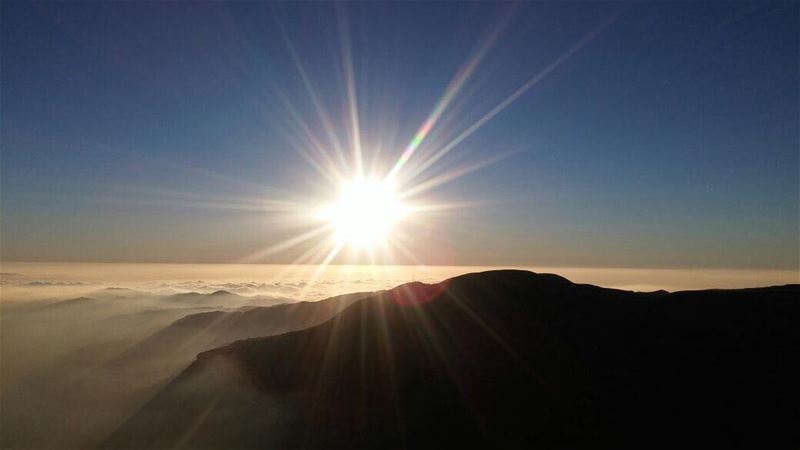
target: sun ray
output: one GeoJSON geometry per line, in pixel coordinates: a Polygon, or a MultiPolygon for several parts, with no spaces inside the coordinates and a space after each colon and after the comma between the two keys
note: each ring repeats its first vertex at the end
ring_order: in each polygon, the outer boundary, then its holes
{"type": "MultiPolygon", "coordinates": [[[[296,124],[301,130],[303,137],[308,140],[311,146],[324,161],[325,166],[308,154],[303,145],[292,143],[294,148],[298,151],[305,160],[311,164],[319,173],[330,181],[334,182],[342,177],[341,172],[325,147],[318,138],[307,123],[300,115],[286,96],[281,92],[276,90],[276,94],[280,99],[290,118],[294,120],[296,124]]],[[[343,164],[342,158],[340,154],[340,164],[343,164]]]]}
{"type": "Polygon", "coordinates": [[[402,243],[398,237],[392,239],[392,248],[399,251],[415,265],[421,267],[426,266],[422,261],[418,259],[416,255],[412,252],[402,243]]]}
{"type": "Polygon", "coordinates": [[[288,34],[280,22],[278,22],[280,31],[295,67],[299,74],[305,89],[311,100],[318,117],[325,131],[327,136],[335,151],[342,167],[347,167],[344,149],[329,115],[326,110],[316,91],[288,34]]]}
{"type": "Polygon", "coordinates": [[[339,161],[331,156],[329,147],[313,132],[311,126],[299,113],[287,96],[273,87],[283,105],[296,136],[290,143],[309,164],[341,193],[338,199],[323,206],[313,201],[309,207],[301,203],[270,207],[280,211],[287,220],[293,220],[290,214],[297,213],[297,223],[309,224],[322,220],[328,225],[304,232],[287,240],[244,257],[245,261],[261,259],[298,247],[324,234],[329,234],[322,241],[330,244],[313,246],[292,262],[321,261],[314,275],[314,281],[337,259],[361,260],[371,265],[386,259],[392,260],[395,250],[405,259],[420,262],[399,238],[403,230],[392,230],[396,226],[426,225],[423,215],[460,208],[482,206],[483,202],[421,202],[419,197],[438,187],[488,166],[516,152],[510,151],[496,154],[489,158],[442,170],[432,170],[439,161],[591,42],[619,15],[613,16],[593,29],[568,49],[472,123],[466,123],[457,135],[435,131],[447,127],[463,102],[461,96],[501,35],[510,17],[510,12],[499,21],[455,73],[415,134],[385,176],[375,162],[384,142],[371,143],[372,161],[369,175],[365,171],[365,162],[351,37],[346,7],[336,4],[335,8],[343,86],[344,132],[349,138],[349,159],[333,124],[287,32],[281,27],[281,33],[288,52],[339,161]],[[425,156],[409,164],[413,156],[424,146],[425,156]]]}
{"type": "Polygon", "coordinates": [[[400,194],[401,198],[409,198],[417,195],[471,173],[495,163],[516,153],[510,151],[501,153],[490,158],[457,168],[436,176],[432,177],[405,190],[400,194]]]}
{"type": "Polygon", "coordinates": [[[327,270],[328,266],[331,262],[340,252],[345,244],[337,242],[338,243],[334,243],[331,249],[323,260],[319,264],[309,281],[309,285],[317,282],[324,271],[327,270]]]}
{"type": "Polygon", "coordinates": [[[260,260],[267,256],[282,252],[299,245],[322,234],[330,231],[330,225],[323,225],[325,226],[318,227],[294,237],[280,242],[274,245],[258,251],[239,259],[236,263],[247,263],[260,260]]]}
{"type": "Polygon", "coordinates": [[[449,83],[424,122],[417,131],[387,176],[388,180],[394,178],[403,167],[408,163],[412,156],[432,130],[441,116],[469,79],[493,45],[505,27],[508,17],[507,15],[501,25],[496,27],[474,54],[459,68],[449,83]]]}
{"type": "Polygon", "coordinates": [[[336,3],[335,7],[337,15],[337,22],[339,31],[343,73],[345,82],[346,94],[350,125],[350,136],[353,153],[353,161],[356,167],[356,174],[359,178],[364,176],[363,163],[363,153],[361,144],[361,140],[358,107],[355,85],[355,79],[353,71],[353,62],[348,20],[344,4],[336,3]]]}
{"type": "MultiPolygon", "coordinates": [[[[295,270],[297,267],[308,263],[317,260],[317,256],[322,255],[329,244],[326,240],[322,240],[310,247],[303,253],[295,258],[293,261],[286,265],[279,271],[275,274],[275,279],[279,280],[283,279],[289,275],[291,271],[295,270]]],[[[305,296],[305,291],[302,296],[305,296]]]]}
{"type": "Polygon", "coordinates": [[[447,154],[454,148],[474,133],[489,121],[505,109],[560,66],[566,61],[592,41],[618,17],[614,15],[594,28],[575,44],[535,75],[518,88],[456,137],[416,168],[409,178],[413,179],[447,154]]]}
{"type": "Polygon", "coordinates": [[[150,189],[124,188],[125,192],[136,191],[156,196],[152,198],[132,197],[128,198],[115,194],[99,194],[76,196],[58,195],[58,199],[70,197],[82,200],[152,206],[174,206],[184,208],[215,209],[252,212],[281,213],[291,211],[301,211],[303,208],[302,204],[282,201],[271,201],[267,199],[216,199],[212,198],[206,199],[202,196],[165,190],[150,189]]]}

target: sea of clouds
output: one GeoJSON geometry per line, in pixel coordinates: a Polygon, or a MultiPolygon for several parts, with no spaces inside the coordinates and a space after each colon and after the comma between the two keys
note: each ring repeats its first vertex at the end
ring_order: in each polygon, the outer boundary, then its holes
{"type": "Polygon", "coordinates": [[[274,270],[266,271],[273,273],[233,274],[227,271],[219,272],[208,266],[197,267],[196,272],[182,270],[177,273],[160,273],[157,267],[140,266],[135,268],[141,273],[110,274],[84,265],[62,266],[53,271],[41,266],[29,265],[18,271],[5,271],[0,274],[0,297],[5,303],[40,300],[62,300],[81,296],[92,297],[105,290],[117,288],[128,289],[148,295],[164,296],[192,292],[204,294],[222,291],[249,297],[268,297],[290,301],[314,301],[346,293],[380,291],[411,281],[436,282],[447,277],[430,274],[426,276],[409,275],[400,271],[359,272],[355,271],[334,275],[304,269],[296,271],[274,270]]]}

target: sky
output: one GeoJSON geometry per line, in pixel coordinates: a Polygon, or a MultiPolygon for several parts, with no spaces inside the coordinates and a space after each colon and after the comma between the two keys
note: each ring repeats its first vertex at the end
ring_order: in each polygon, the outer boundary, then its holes
{"type": "MultiPolygon", "coordinates": [[[[407,190],[434,180],[448,180],[419,195],[419,204],[436,206],[403,232],[406,249],[380,261],[450,265],[800,269],[799,6],[795,3],[678,2],[599,3],[401,2],[316,3],[126,2],[2,2],[0,114],[1,260],[8,261],[159,262],[292,262],[303,256],[311,242],[283,249],[280,244],[313,228],[296,211],[331,196],[329,173],[313,168],[327,154],[342,173],[355,173],[357,146],[367,171],[384,176],[407,149],[414,150],[402,170],[407,190]],[[433,126],[414,147],[421,126],[433,116],[433,126]]],[[[343,252],[331,262],[363,263],[363,255],[343,252]]]]}

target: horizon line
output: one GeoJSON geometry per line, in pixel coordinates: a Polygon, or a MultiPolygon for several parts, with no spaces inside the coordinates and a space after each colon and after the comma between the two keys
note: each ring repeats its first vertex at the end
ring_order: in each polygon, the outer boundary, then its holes
{"type": "MultiPolygon", "coordinates": [[[[598,265],[538,264],[412,264],[380,263],[352,264],[330,263],[326,266],[341,267],[438,267],[491,268],[521,269],[536,268],[559,269],[557,268],[572,269],[614,270],[698,270],[721,271],[756,271],[783,272],[796,271],[800,279],[800,264],[796,267],[749,267],[727,266],[622,266],[614,265],[602,266],[598,265]]],[[[233,266],[284,266],[317,267],[322,264],[301,264],[274,262],[197,262],[179,261],[173,262],[153,261],[47,261],[0,260],[0,266],[4,264],[105,264],[112,265],[116,264],[143,265],[213,265],[222,266],[226,265],[233,266]]]]}

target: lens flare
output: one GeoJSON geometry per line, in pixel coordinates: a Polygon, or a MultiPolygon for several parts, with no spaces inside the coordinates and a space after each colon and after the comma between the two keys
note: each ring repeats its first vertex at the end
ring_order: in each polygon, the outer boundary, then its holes
{"type": "Polygon", "coordinates": [[[399,198],[398,194],[391,183],[374,179],[358,178],[354,180],[342,183],[338,197],[336,201],[322,208],[320,214],[322,219],[331,224],[335,230],[334,234],[338,243],[352,247],[370,249],[385,242],[396,224],[408,215],[409,209],[399,198]]]}
{"type": "Polygon", "coordinates": [[[468,111],[470,118],[474,112],[478,120],[472,123],[454,119],[462,115],[473,79],[514,15],[510,7],[465,61],[459,66],[430,111],[408,141],[403,142],[394,118],[387,122],[361,114],[359,101],[367,96],[359,95],[349,25],[346,8],[337,4],[337,26],[340,48],[338,65],[342,90],[340,104],[333,105],[341,114],[333,114],[312,79],[288,33],[280,26],[282,37],[318,120],[303,115],[293,96],[272,84],[272,89],[285,108],[287,142],[316,170],[324,182],[309,196],[280,191],[281,198],[268,207],[283,216],[270,219],[290,228],[297,228],[296,234],[284,236],[277,243],[244,256],[239,262],[260,261],[281,254],[292,254],[292,264],[318,264],[313,282],[329,264],[363,262],[374,265],[386,262],[422,264],[434,238],[438,212],[476,206],[482,202],[443,202],[432,190],[516,152],[499,143],[493,145],[491,158],[469,163],[442,160],[463,143],[588,45],[620,15],[620,10],[592,29],[580,40],[486,112],[468,111]],[[391,159],[386,161],[386,150],[392,153],[391,159]],[[330,191],[337,191],[330,197],[326,194],[330,191]]]}

